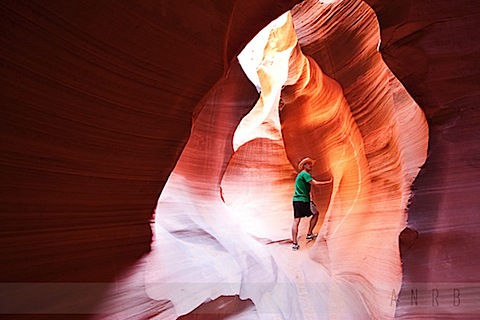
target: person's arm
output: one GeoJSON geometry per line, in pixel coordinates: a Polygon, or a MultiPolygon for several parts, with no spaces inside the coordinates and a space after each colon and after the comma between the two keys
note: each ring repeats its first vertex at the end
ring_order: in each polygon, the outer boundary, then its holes
{"type": "Polygon", "coordinates": [[[318,181],[314,179],[312,179],[309,183],[312,185],[320,185],[327,184],[333,181],[333,179],[331,176],[330,179],[327,181],[318,181]]]}

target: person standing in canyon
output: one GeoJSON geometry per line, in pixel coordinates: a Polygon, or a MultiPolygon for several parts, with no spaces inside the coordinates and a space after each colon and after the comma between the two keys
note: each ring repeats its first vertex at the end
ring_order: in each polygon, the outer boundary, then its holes
{"type": "Polygon", "coordinates": [[[295,181],[295,191],[293,197],[294,218],[292,228],[292,241],[293,243],[292,250],[299,250],[298,237],[298,229],[300,222],[303,217],[311,217],[308,232],[306,236],[306,240],[313,240],[315,237],[313,230],[318,220],[318,216],[319,214],[310,198],[310,193],[311,185],[321,185],[330,183],[333,179],[331,178],[327,181],[318,181],[312,178],[311,173],[315,160],[308,157],[306,157],[299,162],[297,167],[299,171],[295,181]]]}

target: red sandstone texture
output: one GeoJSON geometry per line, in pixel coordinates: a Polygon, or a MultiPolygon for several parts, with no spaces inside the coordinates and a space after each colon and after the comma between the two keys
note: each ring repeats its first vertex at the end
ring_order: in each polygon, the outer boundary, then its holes
{"type": "MultiPolygon", "coordinates": [[[[161,299],[159,284],[169,283],[162,271],[189,267],[193,275],[212,263],[227,278],[226,266],[238,267],[236,277],[251,268],[250,283],[264,283],[259,289],[268,290],[272,274],[282,278],[281,251],[266,253],[262,247],[276,234],[254,240],[241,234],[231,220],[206,214],[209,208],[222,206],[219,187],[240,174],[249,174],[248,155],[268,151],[265,159],[277,158],[285,175],[274,197],[281,199],[291,196],[285,190],[294,173],[280,143],[255,139],[234,152],[230,143],[237,125],[259,97],[236,63],[236,56],[259,30],[300,1],[146,2],[139,3],[97,2],[36,2],[9,1],[1,3],[1,146],[1,271],[2,299],[0,313],[9,314],[69,314],[97,314],[97,318],[131,316],[135,318],[176,317],[203,303],[187,295],[182,306],[175,309],[174,299],[161,299]],[[185,230],[150,225],[159,196],[168,197],[168,184],[185,192],[185,203],[192,203],[190,212],[183,209],[185,230]],[[180,252],[188,261],[170,259],[161,246],[169,247],[169,238],[202,246],[220,259],[206,258],[206,252],[180,252]],[[190,183],[179,178],[188,167],[188,178],[200,183],[189,194],[190,183]],[[235,234],[242,246],[233,246],[235,234]],[[278,261],[279,269],[273,269],[273,260],[278,261]],[[196,207],[200,198],[206,206],[196,207]],[[152,231],[160,230],[152,240],[152,231]]],[[[400,243],[403,293],[396,306],[389,291],[390,312],[404,319],[433,318],[444,316],[478,319],[479,279],[479,190],[479,113],[476,107],[480,90],[478,20],[480,8],[476,1],[368,1],[379,21],[380,53],[393,74],[382,75],[392,83],[390,93],[396,107],[411,99],[397,85],[394,74],[424,112],[429,126],[428,157],[413,185],[413,197],[404,218],[415,235],[400,243]],[[410,289],[418,289],[418,304],[411,304],[410,289]],[[434,289],[440,294],[432,307],[434,289]]],[[[368,50],[352,51],[368,45],[355,29],[362,25],[373,33],[375,17],[361,14],[366,6],[360,2],[346,1],[327,6],[327,26],[299,26],[309,19],[295,21],[301,50],[318,64],[324,74],[340,85],[362,137],[374,137],[385,115],[366,116],[362,104],[384,103],[354,87],[355,80],[374,87],[381,78],[364,72],[372,65],[368,50]],[[349,12],[365,24],[335,19],[349,12]],[[309,43],[309,33],[322,33],[324,41],[309,43]],[[348,67],[353,55],[358,68],[348,67]]],[[[223,283],[239,284],[239,278],[215,279],[210,296],[234,295],[228,302],[212,303],[192,317],[200,318],[207,313],[264,314],[254,305],[260,298],[254,294],[259,287],[225,287],[223,283]],[[241,304],[235,296],[251,299],[241,304]]],[[[291,307],[292,314],[323,311],[323,302],[306,306],[294,296],[291,307]]],[[[155,220],[169,223],[178,218],[174,205],[166,210],[156,209],[155,220]]],[[[379,304],[366,307],[356,298],[342,307],[379,312],[379,304]]],[[[395,147],[406,145],[402,130],[388,130],[395,147]]],[[[417,149],[399,149],[406,163],[415,163],[417,149]]],[[[379,147],[387,141],[365,139],[366,147],[379,147]]],[[[399,167],[397,174],[411,176],[417,168],[399,167]]],[[[389,267],[377,263],[371,268],[380,274],[389,267]]],[[[397,120],[409,124],[409,112],[397,120]]],[[[225,190],[224,201],[236,199],[225,190]]],[[[378,170],[387,163],[381,162],[372,168],[378,170]]],[[[171,283],[181,281],[172,273],[171,283]]],[[[382,181],[381,174],[369,183],[382,181]]],[[[274,210],[287,210],[285,204],[274,210]]],[[[357,280],[348,279],[346,287],[357,280]]],[[[389,211],[388,203],[380,207],[389,211]]]]}

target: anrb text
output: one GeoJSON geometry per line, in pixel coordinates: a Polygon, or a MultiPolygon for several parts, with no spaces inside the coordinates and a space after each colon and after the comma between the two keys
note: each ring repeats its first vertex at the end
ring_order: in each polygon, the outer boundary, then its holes
{"type": "Polygon", "coordinates": [[[423,317],[427,315],[437,315],[442,314],[451,315],[453,314],[474,316],[474,318],[480,319],[480,283],[472,282],[468,283],[464,282],[446,282],[442,283],[404,283],[400,289],[394,289],[388,292],[388,304],[396,309],[397,314],[416,315],[423,317]]]}
{"type": "Polygon", "coordinates": [[[394,305],[398,306],[401,304],[408,304],[411,306],[427,306],[435,307],[446,306],[459,307],[461,304],[461,291],[459,288],[445,289],[441,290],[436,288],[434,288],[427,290],[423,289],[420,292],[418,288],[412,288],[409,290],[409,294],[405,295],[405,289],[400,296],[395,290],[392,290],[390,305],[396,304],[394,305]]]}

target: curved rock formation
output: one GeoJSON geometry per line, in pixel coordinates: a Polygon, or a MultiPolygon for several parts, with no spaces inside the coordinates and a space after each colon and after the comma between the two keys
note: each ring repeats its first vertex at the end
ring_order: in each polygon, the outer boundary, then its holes
{"type": "Polygon", "coordinates": [[[94,2],[3,1],[0,6],[1,126],[1,287],[0,313],[6,316],[61,318],[75,314],[80,318],[162,318],[242,317],[325,318],[331,316],[417,319],[442,317],[477,318],[479,252],[478,219],[478,132],[479,114],[476,107],[480,85],[477,58],[480,47],[477,34],[480,6],[474,1],[366,1],[374,11],[360,1],[305,1],[293,8],[299,1],[148,1],[129,3],[108,1],[94,2]],[[275,113],[282,82],[267,71],[261,79],[273,88],[258,93],[235,60],[238,53],[268,23],[290,9],[299,44],[292,47],[288,80],[282,94],[283,108],[275,113]],[[304,244],[299,252],[290,252],[289,243],[291,185],[295,174],[294,165],[307,152],[318,159],[313,176],[320,178],[333,176],[334,184],[314,193],[324,221],[321,232],[326,241],[304,244]],[[257,129],[233,147],[236,128],[259,100],[264,101],[262,119],[251,117],[257,129]],[[410,203],[410,186],[424,160],[428,131],[422,115],[400,81],[422,109],[428,122],[429,156],[414,184],[410,203]]]}
{"type": "MultiPolygon", "coordinates": [[[[288,15],[285,23],[271,29],[264,49],[263,58],[256,67],[260,96],[254,108],[241,121],[236,132],[235,152],[226,148],[233,138],[223,130],[234,127],[239,117],[231,117],[226,106],[236,106],[229,97],[214,93],[195,120],[190,140],[163,191],[157,208],[156,235],[163,241],[154,249],[174,258],[175,263],[153,259],[149,263],[152,279],[148,279],[151,298],[171,301],[178,315],[186,313],[203,301],[227,295],[238,295],[243,299],[250,299],[256,307],[255,315],[262,317],[272,312],[283,314],[285,318],[334,317],[389,318],[394,316],[395,306],[388,297],[393,290],[400,292],[401,271],[397,239],[406,222],[405,212],[411,183],[425,160],[427,144],[427,128],[423,114],[390,73],[375,48],[379,41],[373,12],[365,4],[353,1],[327,7],[314,1],[304,3],[292,11],[297,28],[307,34],[312,30],[329,30],[328,18],[336,14],[348,27],[358,20],[363,22],[358,28],[345,30],[338,27],[335,34],[348,34],[357,40],[348,51],[353,56],[335,55],[326,61],[335,72],[346,68],[347,92],[357,92],[349,106],[340,84],[324,74],[314,59],[303,54],[294,31],[292,19],[288,15]],[[326,216],[317,243],[297,255],[279,254],[278,250],[285,250],[291,222],[291,197],[295,164],[307,155],[317,159],[314,174],[319,180],[334,178],[334,184],[314,195],[326,216]],[[277,295],[286,288],[293,293],[273,303],[268,297],[277,295]],[[319,293],[309,297],[302,297],[303,282],[310,283],[307,290],[319,293]],[[297,297],[302,311],[292,308],[292,297],[297,297]],[[276,109],[282,87],[282,109],[276,109]],[[310,274],[313,270],[324,270],[325,274],[310,274]],[[265,248],[260,248],[251,239],[257,239],[265,248]],[[288,259],[299,260],[293,268],[288,259]],[[303,277],[298,275],[306,272],[306,266],[312,271],[303,277]],[[163,273],[154,272],[162,265],[163,273]],[[364,52],[361,57],[351,53],[364,52]],[[409,121],[403,120],[408,113],[409,121]],[[195,296],[198,300],[185,298],[195,296]]],[[[317,43],[331,38],[328,33],[302,37],[303,47],[317,46],[312,54],[322,57],[322,48],[317,43]]],[[[216,88],[221,92],[234,92],[221,82],[216,88]]],[[[234,68],[227,79],[240,79],[234,68]]]]}

